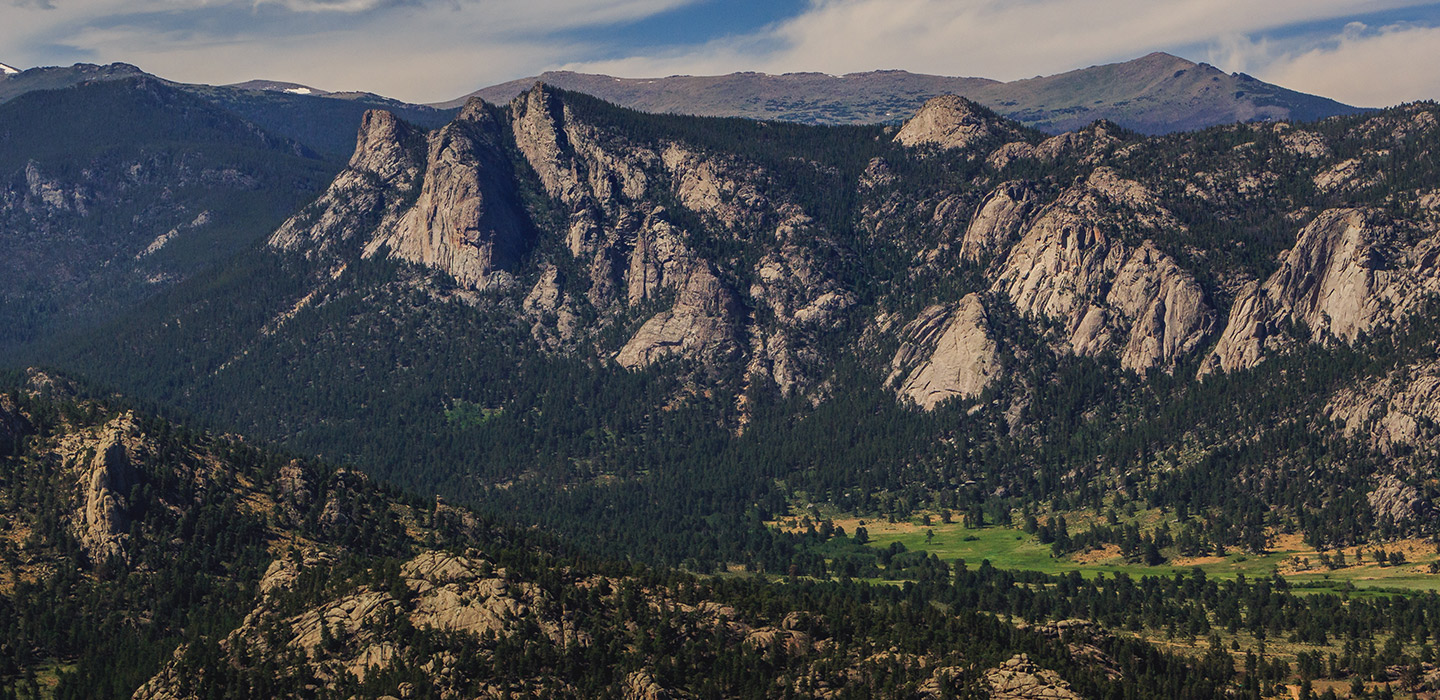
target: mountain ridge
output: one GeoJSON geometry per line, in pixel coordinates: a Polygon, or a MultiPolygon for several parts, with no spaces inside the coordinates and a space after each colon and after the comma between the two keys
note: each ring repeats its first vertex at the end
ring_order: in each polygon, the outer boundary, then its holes
{"type": "Polygon", "coordinates": [[[672,76],[664,78],[628,78],[557,71],[491,86],[437,106],[455,107],[472,95],[502,105],[538,81],[585,93],[642,111],[783,120],[817,124],[889,123],[907,118],[928,99],[948,93],[966,97],[1027,125],[1053,134],[1077,129],[1102,118],[1145,134],[1160,134],[1240,121],[1265,120],[1313,121],[1320,118],[1363,111],[1335,101],[1274,86],[1241,74],[1228,74],[1160,51],[1126,62],[1093,66],[1053,75],[1003,82],[982,78],[958,78],[887,70],[833,76],[819,73],[760,74],[751,72],[714,76],[672,76]]]}

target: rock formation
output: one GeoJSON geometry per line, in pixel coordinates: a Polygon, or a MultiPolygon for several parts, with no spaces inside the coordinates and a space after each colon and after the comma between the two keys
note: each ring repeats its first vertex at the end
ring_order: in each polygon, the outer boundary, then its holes
{"type": "MultiPolygon", "coordinates": [[[[962,240],[960,252],[963,260],[974,262],[980,262],[1004,252],[1008,243],[1021,232],[1024,223],[1034,203],[1034,193],[1025,183],[1011,181],[1002,184],[992,192],[974,214],[962,240]]],[[[941,214],[937,208],[937,218],[941,214]]]]}
{"type": "Polygon", "coordinates": [[[735,326],[738,303],[733,293],[708,267],[700,266],[687,277],[672,309],[658,314],[646,321],[617,354],[615,359],[622,366],[633,369],[646,366],[666,357],[676,355],[701,358],[713,363],[733,355],[739,346],[735,326]]]}
{"type": "Polygon", "coordinates": [[[1080,696],[1074,693],[1067,682],[1054,672],[1040,667],[1032,662],[1026,654],[1019,654],[988,672],[984,680],[991,690],[990,697],[994,700],[1080,700],[1080,696]]]}
{"type": "Polygon", "coordinates": [[[92,434],[75,436],[64,448],[64,453],[74,465],[77,490],[77,508],[70,524],[70,530],[95,563],[111,558],[126,559],[125,546],[129,539],[130,520],[128,509],[131,488],[141,481],[135,465],[133,453],[141,449],[139,428],[132,413],[127,413],[114,419],[92,434]]]}
{"type": "Polygon", "coordinates": [[[323,195],[285,223],[269,239],[270,245],[283,250],[299,250],[312,257],[331,251],[338,244],[377,230],[386,230],[398,219],[410,193],[418,186],[425,165],[419,134],[414,128],[384,110],[371,110],[365,113],[358,132],[356,149],[346,169],[337,176],[323,195]]]}
{"type": "Polygon", "coordinates": [[[1007,257],[991,289],[1007,296],[1023,315],[1058,321],[1067,347],[1076,354],[1088,356],[1117,350],[1124,368],[1141,373],[1151,369],[1169,370],[1201,344],[1215,323],[1215,315],[1197,281],[1147,239],[1131,245],[1125,240],[1179,225],[1139,183],[1121,179],[1110,169],[1097,168],[1087,182],[1066,192],[1035,221],[1007,257]]]}
{"type": "Polygon", "coordinates": [[[1343,421],[1345,435],[1363,436],[1371,445],[1384,454],[1391,455],[1400,446],[1419,448],[1425,452],[1433,451],[1440,443],[1440,359],[1399,368],[1376,380],[1366,380],[1337,392],[1326,405],[1326,414],[1330,419],[1343,421]]]}
{"type": "Polygon", "coordinates": [[[511,271],[530,244],[526,216],[519,210],[509,165],[499,143],[502,127],[480,100],[474,100],[448,125],[430,134],[424,181],[417,201],[391,229],[380,228],[380,234],[364,248],[366,257],[388,248],[389,255],[441,270],[463,287],[482,289],[505,285],[512,279],[511,271]]]}
{"type": "Polygon", "coordinates": [[[1406,246],[1395,224],[1376,211],[1350,208],[1324,211],[1302,230],[1294,247],[1285,253],[1280,266],[1263,284],[1251,284],[1237,296],[1221,339],[1201,370],[1202,375],[1216,370],[1231,371],[1255,366],[1270,352],[1294,340],[1305,342],[1354,342],[1359,335],[1407,316],[1424,297],[1440,289],[1440,240],[1430,237],[1406,246]],[[1291,328],[1299,337],[1289,337],[1281,332],[1291,328]]]}
{"type": "Polygon", "coordinates": [[[991,337],[984,305],[976,294],[969,294],[956,304],[931,306],[901,331],[902,344],[891,362],[891,373],[885,384],[894,387],[897,393],[927,410],[952,397],[972,399],[977,397],[997,379],[1001,368],[995,341],[991,337]]]}
{"type": "Polygon", "coordinates": [[[989,141],[998,140],[1002,142],[1016,139],[1020,135],[1018,131],[983,108],[961,97],[954,95],[945,95],[930,99],[896,134],[895,141],[906,146],[932,145],[942,149],[964,150],[989,141]]]}
{"type": "Polygon", "coordinates": [[[9,395],[0,393],[0,451],[8,450],[9,446],[23,437],[30,429],[29,423],[9,395]]]}
{"type": "Polygon", "coordinates": [[[1367,496],[1367,500],[1378,518],[1398,524],[1415,522],[1432,510],[1432,505],[1422,497],[1418,489],[1401,481],[1393,475],[1385,475],[1376,479],[1375,487],[1367,496]]]}

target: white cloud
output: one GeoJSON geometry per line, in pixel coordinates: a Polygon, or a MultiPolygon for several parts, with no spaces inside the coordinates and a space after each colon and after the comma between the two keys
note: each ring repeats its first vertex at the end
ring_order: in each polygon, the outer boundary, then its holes
{"type": "Polygon", "coordinates": [[[1263,80],[1301,91],[1325,96],[1358,106],[1389,106],[1404,102],[1426,99],[1440,99],[1440,27],[1408,25],[1394,25],[1372,28],[1358,22],[1351,22],[1336,36],[1284,42],[1231,39],[1218,64],[1231,70],[1246,71],[1263,80]]]}
{"type": "Polygon", "coordinates": [[[124,61],[173,80],[220,84],[258,78],[295,81],[330,90],[365,90],[413,101],[437,101],[453,98],[476,88],[588,55],[594,48],[580,41],[554,42],[550,36],[644,18],[697,0],[217,0],[54,0],[54,9],[41,10],[29,0],[29,6],[7,11],[0,25],[0,45],[6,53],[0,59],[23,66],[87,61],[101,63],[124,61]]]}
{"type": "Polygon", "coordinates": [[[413,101],[445,100],[485,85],[558,67],[638,77],[681,73],[710,74],[740,70],[846,72],[893,68],[922,72],[1014,79],[1136,57],[1157,49],[1179,52],[1287,86],[1365,105],[1436,96],[1440,43],[1434,29],[1412,26],[1371,29],[1359,24],[1333,36],[1293,36],[1295,26],[1399,9],[1440,5],[1436,0],[1160,0],[812,0],[797,16],[747,33],[691,44],[627,51],[606,40],[604,28],[652,16],[689,4],[722,0],[0,0],[9,3],[0,30],[1,60],[21,65],[89,60],[95,62],[126,61],[172,79],[219,84],[259,77],[299,82],[326,89],[363,89],[413,101]]]}

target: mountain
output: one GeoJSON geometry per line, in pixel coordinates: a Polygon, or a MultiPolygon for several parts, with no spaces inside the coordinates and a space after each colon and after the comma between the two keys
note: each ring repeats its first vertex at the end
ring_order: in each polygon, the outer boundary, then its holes
{"type": "Polygon", "coordinates": [[[925,100],[943,94],[968,94],[997,82],[981,78],[953,78],[896,71],[878,71],[835,76],[819,73],[789,73],[781,75],[748,72],[717,76],[672,76],[664,78],[635,79],[562,71],[549,71],[537,76],[494,85],[437,106],[458,108],[472,95],[501,106],[539,82],[563,89],[589,94],[620,105],[647,112],[772,119],[814,124],[866,124],[894,122],[910,116],[925,100]]]}
{"type": "Polygon", "coordinates": [[[66,89],[32,91],[0,105],[0,117],[7,129],[0,141],[0,238],[7,253],[0,262],[0,346],[10,351],[39,337],[94,324],[252,245],[258,236],[291,214],[333,175],[334,168],[297,142],[271,135],[231,113],[155,79],[139,76],[91,82],[66,89]]]}
{"type": "Polygon", "coordinates": [[[7,129],[0,141],[0,240],[10,253],[0,263],[0,347],[10,353],[41,338],[98,323],[254,244],[323,188],[352,149],[355,129],[367,110],[382,107],[420,124],[438,125],[450,119],[446,112],[369,95],[313,96],[263,90],[182,85],[159,79],[127,64],[31,69],[0,81],[0,115],[7,129]]]}
{"type": "Polygon", "coordinates": [[[325,96],[331,93],[301,84],[260,79],[262,80],[252,80],[228,85],[224,87],[240,90],[263,90],[293,94],[325,96]]]}
{"type": "Polygon", "coordinates": [[[12,74],[7,74],[0,82],[0,103],[8,102],[30,91],[62,89],[89,82],[129,79],[147,75],[138,67],[123,63],[115,63],[103,66],[81,63],[68,67],[39,67],[12,74]]]}
{"type": "Polygon", "coordinates": [[[380,108],[392,111],[415,123],[433,127],[447,123],[454,111],[410,104],[364,92],[327,92],[291,83],[258,80],[227,86],[191,85],[164,80],[130,64],[116,63],[103,66],[82,63],[67,67],[45,67],[26,70],[0,80],[0,105],[34,91],[63,89],[100,82],[121,81],[144,78],[196,95],[278,136],[295,140],[329,158],[343,160],[351,150],[354,130],[366,109],[380,108]]]}
{"type": "MultiPolygon", "coordinates": [[[[1102,119],[1145,134],[1161,134],[1247,121],[1307,121],[1362,111],[1332,100],[1289,90],[1240,74],[1227,74],[1207,64],[1197,64],[1165,53],[1154,53],[1128,62],[1090,67],[1058,75],[1006,82],[975,78],[954,78],[895,71],[879,71],[836,76],[814,73],[775,75],[744,73],[708,77],[678,76],[648,79],[626,79],[569,72],[550,72],[489,87],[470,94],[502,105],[537,82],[585,93],[631,108],[650,112],[770,119],[815,124],[858,124],[898,122],[916,111],[928,99],[945,94],[961,95],[1029,126],[1054,134],[1077,129],[1102,119]]],[[[439,106],[460,107],[465,97],[439,106]]]]}
{"type": "MultiPolygon", "coordinates": [[[[542,667],[565,683],[554,695],[605,696],[634,677],[635,694],[996,696],[1038,677],[1051,697],[1103,697],[1255,697],[1316,680],[1431,692],[1436,683],[1431,621],[1437,584],[1440,334],[1440,109],[1428,102],[1305,123],[1253,122],[1150,137],[1103,120],[1053,137],[956,95],[931,99],[903,124],[832,126],[643,113],[539,84],[502,107],[471,99],[446,125],[431,130],[379,109],[363,115],[349,159],[254,243],[96,324],[0,355],[9,366],[33,357],[193,426],[293,449],[539,538],[506,554],[547,597],[518,598],[519,634],[419,636],[382,618],[434,620],[419,601],[453,575],[457,599],[490,601],[500,554],[459,552],[368,495],[363,509],[381,530],[324,517],[352,547],[395,545],[385,574],[368,557],[299,578],[294,596],[231,595],[234,625],[207,627],[185,654],[147,666],[160,696],[213,668],[231,685],[276,695],[266,677],[361,697],[454,683],[458,693],[544,693],[542,667]],[[614,604],[589,567],[646,583],[614,604]],[[399,659],[396,674],[346,680],[369,659],[399,659]],[[772,630],[758,655],[727,622],[772,630]],[[600,641],[569,656],[562,625],[600,641]],[[820,613],[825,625],[785,624],[789,612],[820,613]],[[952,665],[961,683],[922,689],[952,665]],[[1140,645],[1137,637],[1186,655],[1180,661],[1140,645]],[[460,563],[416,558],[442,549],[460,563]],[[708,600],[737,610],[712,617],[708,600]]],[[[91,409],[56,407],[26,414],[51,432],[4,427],[42,439],[91,409]]],[[[181,114],[213,115],[214,104],[161,85],[181,114]]],[[[17,162],[67,142],[29,138],[15,147],[17,162]]],[[[33,483],[12,501],[45,505],[33,483]]],[[[66,453],[51,455],[19,464],[66,465],[66,453]]],[[[257,128],[246,143],[287,143],[257,128]]],[[[281,490],[278,471],[247,479],[281,490]]]]}
{"type": "MultiPolygon", "coordinates": [[[[472,100],[448,126],[427,132],[381,111],[366,116],[351,160],[324,193],[273,232],[265,249],[175,289],[123,322],[46,354],[61,365],[228,429],[357,463],[377,476],[559,531],[617,557],[644,550],[656,561],[708,569],[749,559],[816,572],[824,563],[778,542],[764,521],[796,504],[891,517],[972,508],[1001,523],[1043,500],[1054,515],[1129,510],[1166,522],[1162,555],[1184,559],[1218,547],[1264,552],[1285,532],[1321,548],[1431,532],[1440,524],[1425,474],[1435,457],[1431,297],[1436,293],[1435,108],[1423,104],[1304,125],[1260,123],[1148,138],[1103,122],[1051,138],[958,97],[936,98],[898,130],[648,115],[540,85],[502,109],[472,100]]],[[[1120,543],[1124,530],[1098,526],[1057,553],[1120,543]]]]}
{"type": "Polygon", "coordinates": [[[6,64],[0,63],[0,77],[18,74],[22,71],[6,64]]]}

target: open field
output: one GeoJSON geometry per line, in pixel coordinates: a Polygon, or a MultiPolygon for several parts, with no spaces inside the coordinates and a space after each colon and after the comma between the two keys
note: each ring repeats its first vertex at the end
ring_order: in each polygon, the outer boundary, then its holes
{"type": "Polygon", "coordinates": [[[1209,577],[1226,580],[1242,574],[1251,580],[1278,572],[1302,590],[1365,589],[1393,589],[1413,591],[1440,590],[1440,575],[1427,573],[1427,565],[1438,560],[1434,545],[1421,540],[1406,540],[1363,546],[1363,563],[1355,566],[1357,547],[1341,549],[1350,565],[1330,571],[1319,564],[1319,554],[1294,535],[1276,536],[1270,553],[1259,555],[1233,552],[1223,557],[1175,558],[1155,567],[1126,562],[1114,546],[1061,558],[1052,557],[1051,548],[1018,528],[996,526],[970,530],[958,522],[946,524],[933,517],[929,527],[915,519],[895,523],[849,517],[832,519],[851,536],[859,526],[867,529],[870,547],[883,548],[898,540],[907,550],[933,553],[948,562],[963,558],[971,567],[987,559],[997,568],[1028,570],[1057,574],[1077,571],[1087,577],[1125,573],[1134,577],[1189,573],[1198,566],[1209,577]],[[1392,566],[1377,566],[1370,553],[1374,549],[1404,552],[1407,564],[1392,566]],[[927,541],[927,531],[933,534],[927,541]]]}

